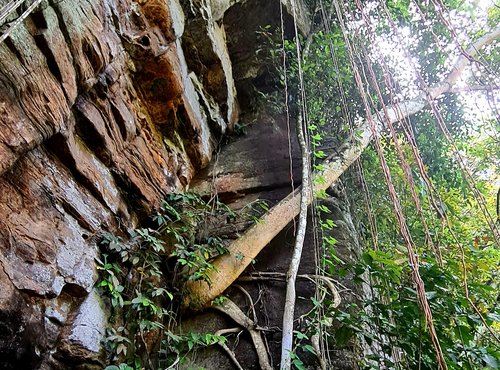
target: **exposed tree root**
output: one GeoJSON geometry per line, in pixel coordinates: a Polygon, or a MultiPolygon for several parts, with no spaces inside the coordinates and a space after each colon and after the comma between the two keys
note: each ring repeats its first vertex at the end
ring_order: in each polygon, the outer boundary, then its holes
{"type": "Polygon", "coordinates": [[[172,370],[177,369],[177,366],[180,361],[181,357],[178,356],[174,362],[175,363],[173,363],[167,368],[165,369],[168,370],[172,370]]]}
{"type": "Polygon", "coordinates": [[[257,318],[254,303],[252,298],[248,291],[241,286],[237,284],[233,284],[233,286],[241,291],[245,295],[249,302],[252,312],[253,316],[253,320],[257,321],[257,318]]]}
{"type": "MultiPolygon", "coordinates": [[[[241,366],[236,357],[234,351],[231,350],[225,343],[219,342],[219,346],[224,350],[238,370],[244,370],[241,366]]],[[[222,329],[216,332],[215,335],[220,336],[227,334],[242,332],[240,328],[230,328],[228,329],[222,329]]]]}
{"type": "MultiPolygon", "coordinates": [[[[302,279],[306,279],[314,283],[320,281],[326,285],[332,298],[332,307],[338,307],[341,302],[341,297],[335,285],[336,281],[330,277],[319,275],[299,274],[296,278],[302,279]]],[[[237,280],[243,282],[276,280],[285,282],[286,274],[278,272],[261,272],[257,273],[253,273],[248,276],[242,276],[237,280]]],[[[321,349],[319,334],[314,334],[311,338],[311,343],[316,353],[321,370],[327,370],[326,360],[321,349]]]]}
{"type": "MultiPolygon", "coordinates": [[[[316,283],[316,280],[323,282],[328,288],[331,294],[333,300],[332,305],[334,307],[338,307],[341,302],[341,298],[339,293],[335,285],[336,281],[332,278],[326,276],[318,275],[302,274],[298,274],[297,278],[310,280],[311,282],[316,283]]],[[[237,280],[242,282],[257,281],[274,280],[285,281],[286,274],[278,272],[260,272],[258,273],[253,273],[247,276],[242,276],[237,280]]]]}
{"type": "Polygon", "coordinates": [[[222,304],[211,306],[215,309],[229,316],[237,323],[249,332],[256,351],[261,369],[266,370],[272,370],[264,343],[258,328],[254,321],[244,314],[242,310],[233,302],[230,299],[226,298],[222,304]]]}

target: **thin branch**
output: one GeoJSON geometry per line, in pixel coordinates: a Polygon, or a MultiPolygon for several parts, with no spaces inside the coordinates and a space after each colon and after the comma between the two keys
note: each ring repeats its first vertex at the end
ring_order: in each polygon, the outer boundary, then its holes
{"type": "Polygon", "coordinates": [[[500,90],[500,86],[496,85],[467,85],[469,86],[458,87],[452,88],[447,91],[449,93],[458,93],[476,91],[493,91],[500,90]]]}
{"type": "MultiPolygon", "coordinates": [[[[222,342],[218,342],[219,346],[224,350],[238,370],[244,370],[241,366],[236,357],[234,351],[231,350],[226,344],[222,342]]],[[[241,332],[241,328],[231,328],[227,329],[222,329],[216,332],[215,335],[217,336],[221,336],[226,334],[237,333],[241,332]]]]}
{"type": "Polygon", "coordinates": [[[241,286],[237,284],[233,284],[233,286],[241,291],[245,295],[249,302],[252,312],[253,316],[252,317],[256,324],[257,322],[257,317],[253,300],[251,296],[246,289],[245,289],[241,286]]]}
{"type": "Polygon", "coordinates": [[[25,0],[16,0],[18,1],[12,0],[14,1],[11,1],[0,10],[0,23],[4,22],[4,20],[8,18],[19,6],[25,2],[25,0]]]}
{"type": "Polygon", "coordinates": [[[432,99],[434,99],[453,87],[453,86],[458,80],[470,62],[470,58],[476,55],[481,48],[497,40],[500,36],[500,26],[489,33],[486,34],[474,42],[469,49],[467,49],[465,54],[460,55],[454,67],[445,80],[437,86],[429,89],[429,94],[432,99]]]}
{"type": "MultiPolygon", "coordinates": [[[[332,305],[333,307],[337,307],[340,305],[341,301],[340,293],[336,287],[337,284],[343,288],[342,292],[348,291],[355,295],[356,294],[336,280],[330,277],[321,275],[312,274],[298,274],[296,278],[302,279],[306,279],[316,284],[318,283],[314,280],[319,280],[326,284],[330,292],[333,300],[332,305]]],[[[259,272],[253,273],[247,276],[239,276],[238,281],[246,282],[257,281],[267,281],[271,280],[276,281],[280,281],[284,282],[286,277],[286,273],[276,272],[259,272]]]]}
{"type": "Polygon", "coordinates": [[[212,306],[212,308],[221,312],[227,315],[249,332],[256,351],[261,369],[266,370],[273,370],[270,364],[266,349],[260,333],[254,321],[247,317],[238,306],[227,297],[222,304],[212,306]]]}
{"type": "Polygon", "coordinates": [[[28,17],[41,2],[43,0],[36,0],[33,4],[28,7],[17,19],[12,22],[11,22],[9,27],[0,37],[0,43],[1,43],[8,37],[9,37],[12,32],[28,17]]]}
{"type": "Polygon", "coordinates": [[[170,365],[169,366],[169,367],[165,369],[167,370],[171,370],[176,369],[177,364],[180,362],[181,358],[182,357],[178,356],[177,357],[174,362],[170,365]]]}

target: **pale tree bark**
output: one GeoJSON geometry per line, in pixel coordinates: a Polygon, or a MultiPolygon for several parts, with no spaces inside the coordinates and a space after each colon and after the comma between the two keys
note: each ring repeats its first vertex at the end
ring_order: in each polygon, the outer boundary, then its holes
{"type": "Polygon", "coordinates": [[[238,324],[247,330],[254,345],[258,357],[260,368],[263,370],[273,370],[270,364],[265,345],[258,328],[254,321],[244,314],[242,310],[233,302],[230,299],[226,298],[222,304],[211,306],[215,309],[229,316],[238,324]]]}
{"type": "MultiPolygon", "coordinates": [[[[302,177],[302,186],[300,194],[300,207],[294,246],[287,274],[286,281],[285,302],[283,312],[281,350],[281,356],[280,369],[285,370],[290,370],[291,364],[293,345],[293,326],[295,309],[296,293],[296,281],[301,259],[307,226],[307,217],[309,201],[312,197],[310,184],[311,168],[309,146],[306,139],[308,122],[306,117],[307,113],[305,92],[301,60],[302,60],[300,44],[296,42],[296,53],[298,65],[299,85],[299,90],[301,93],[299,112],[296,125],[297,137],[301,153],[302,177]]],[[[291,0],[292,12],[294,21],[296,41],[299,37],[297,27],[297,19],[298,13],[296,0],[291,0]]]]}
{"type": "Polygon", "coordinates": [[[282,336],[281,357],[281,362],[280,369],[287,370],[291,368],[291,355],[293,344],[293,323],[295,307],[296,293],[295,285],[301,258],[306,231],[307,223],[307,214],[308,206],[312,197],[310,183],[310,155],[308,146],[306,142],[303,124],[303,118],[302,109],[297,121],[297,134],[299,145],[301,149],[302,169],[302,184],[300,196],[300,207],[298,224],[292,256],[287,275],[287,281],[285,299],[285,303],[283,313],[282,336]]]}
{"type": "MultiPolygon", "coordinates": [[[[300,198],[301,188],[291,193],[262,216],[261,221],[250,227],[240,238],[236,240],[228,247],[229,253],[219,257],[212,263],[216,269],[209,274],[210,284],[205,281],[188,282],[186,286],[187,291],[183,304],[193,309],[198,309],[206,306],[234,282],[267,244],[290,222],[299,214],[301,202],[300,198]]],[[[320,175],[325,180],[320,182],[313,180],[313,193],[329,188],[342,174],[361,154],[373,138],[373,133],[366,119],[355,131],[357,136],[352,138],[337,149],[338,155],[329,157],[324,163],[325,169],[322,173],[315,175],[316,180],[320,175]]],[[[450,90],[461,76],[469,62],[469,57],[476,55],[479,49],[497,40],[500,36],[500,26],[477,40],[467,51],[467,55],[460,56],[451,73],[439,84],[431,88],[426,92],[431,99],[435,99],[450,90]]],[[[380,111],[373,115],[378,133],[386,122],[394,123],[421,111],[429,102],[424,93],[417,98],[388,106],[385,111],[380,111]],[[383,121],[375,117],[383,117],[383,121]]],[[[304,201],[307,205],[313,200],[310,192],[304,201]]]]}

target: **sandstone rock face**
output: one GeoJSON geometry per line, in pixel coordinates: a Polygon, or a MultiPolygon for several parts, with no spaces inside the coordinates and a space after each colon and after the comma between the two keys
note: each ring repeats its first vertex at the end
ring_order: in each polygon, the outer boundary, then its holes
{"type": "MultiPolygon", "coordinates": [[[[258,193],[262,191],[270,192],[285,189],[276,199],[280,199],[292,190],[291,185],[292,175],[300,176],[301,170],[300,155],[294,134],[296,129],[287,126],[286,117],[279,117],[275,119],[259,119],[257,123],[248,126],[244,135],[225,146],[219,155],[218,160],[212,163],[195,177],[191,184],[191,188],[202,194],[217,193],[225,199],[245,197],[245,195],[258,193]]],[[[299,179],[295,178],[296,184],[299,179]]]]}
{"type": "Polygon", "coordinates": [[[79,357],[78,350],[85,356],[89,351],[97,354],[101,351],[101,342],[104,335],[107,324],[107,312],[104,307],[103,303],[96,292],[91,292],[78,308],[73,322],[71,327],[67,328],[67,332],[62,333],[61,347],[65,348],[69,353],[69,357],[79,357]]]}
{"type": "MultiPolygon", "coordinates": [[[[279,2],[263,0],[205,0],[200,2],[176,0],[43,0],[0,45],[0,369],[102,368],[102,340],[108,312],[93,288],[97,279],[95,258],[99,256],[98,240],[104,231],[124,236],[145,219],[167,193],[186,188],[197,173],[208,165],[221,137],[237,123],[240,109],[237,96],[264,73],[262,69],[255,69],[256,29],[279,20],[279,2]]],[[[263,148],[246,141],[242,146],[250,151],[261,171],[254,179],[252,173],[233,167],[247,187],[278,186],[280,196],[287,181],[287,169],[275,172],[260,153],[263,148]]],[[[35,1],[27,0],[19,8],[0,20],[0,34],[28,8],[35,1]]],[[[281,127],[270,125],[262,133],[274,137],[274,146],[287,144],[281,127]]],[[[0,0],[0,15],[13,2],[0,0]]],[[[280,165],[287,154],[280,148],[280,165]]],[[[250,160],[240,156],[237,166],[250,160]]],[[[303,33],[308,24],[299,23],[303,33]]]]}
{"type": "MultiPolygon", "coordinates": [[[[197,61],[207,73],[190,68],[192,61],[186,61],[181,38],[187,36],[185,11],[177,0],[126,0],[82,1],[63,0],[42,2],[0,45],[0,340],[0,368],[73,368],[85,363],[98,367],[107,313],[93,289],[97,278],[95,259],[99,253],[96,243],[103,231],[125,234],[157,206],[166,193],[185,188],[195,173],[209,163],[218,138],[233,126],[238,117],[238,108],[223,26],[209,20],[202,23],[208,37],[190,37],[190,46],[207,51],[207,57],[197,61]]],[[[26,6],[33,2],[29,2],[7,17],[3,23],[15,20],[26,6]]],[[[10,2],[2,0],[0,6],[2,10],[10,2]]]]}

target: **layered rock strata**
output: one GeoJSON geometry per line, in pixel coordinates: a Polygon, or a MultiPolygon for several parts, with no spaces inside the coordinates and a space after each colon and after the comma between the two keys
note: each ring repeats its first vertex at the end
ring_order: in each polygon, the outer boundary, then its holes
{"type": "MultiPolygon", "coordinates": [[[[102,232],[124,234],[142,221],[167,193],[185,188],[195,173],[208,164],[219,139],[238,120],[238,108],[223,27],[211,20],[201,18],[190,21],[187,34],[185,12],[176,0],[131,0],[79,1],[63,0],[42,2],[0,45],[0,363],[2,368],[76,367],[80,362],[100,366],[98,360],[106,323],[106,315],[99,297],[92,290],[97,278],[95,259],[98,255],[97,241],[102,232]],[[199,64],[207,73],[189,67],[183,48],[183,34],[193,47],[207,51],[199,64]],[[203,39],[190,36],[196,31],[204,32],[203,39]]],[[[3,29],[17,19],[30,1],[5,18],[3,29]]],[[[12,2],[1,0],[1,10],[12,2]]]]}
{"type": "MultiPolygon", "coordinates": [[[[7,37],[0,44],[0,368],[102,368],[102,341],[107,323],[106,305],[93,289],[97,276],[95,259],[99,257],[98,242],[105,231],[127,237],[128,231],[141,224],[160,203],[165,194],[187,188],[194,175],[209,164],[222,136],[231,131],[239,118],[239,97],[244,93],[245,109],[254,109],[253,88],[267,84],[268,66],[260,65],[256,53],[258,45],[257,31],[269,24],[280,26],[280,2],[263,0],[101,0],[28,0],[22,1],[0,0],[0,34],[7,37]]],[[[254,159],[262,164],[261,178],[244,180],[253,188],[255,181],[281,189],[287,181],[287,169],[275,174],[263,156],[254,159]]],[[[307,18],[303,16],[298,23],[301,31],[308,32],[307,18]]],[[[276,127],[271,125],[262,131],[274,136],[276,127]]],[[[281,132],[275,139],[280,148],[285,143],[281,132]]],[[[284,14],[287,32],[291,30],[290,16],[284,14]]],[[[292,12],[288,1],[282,9],[292,12]]],[[[286,149],[281,148],[280,161],[284,158],[286,149]]]]}

